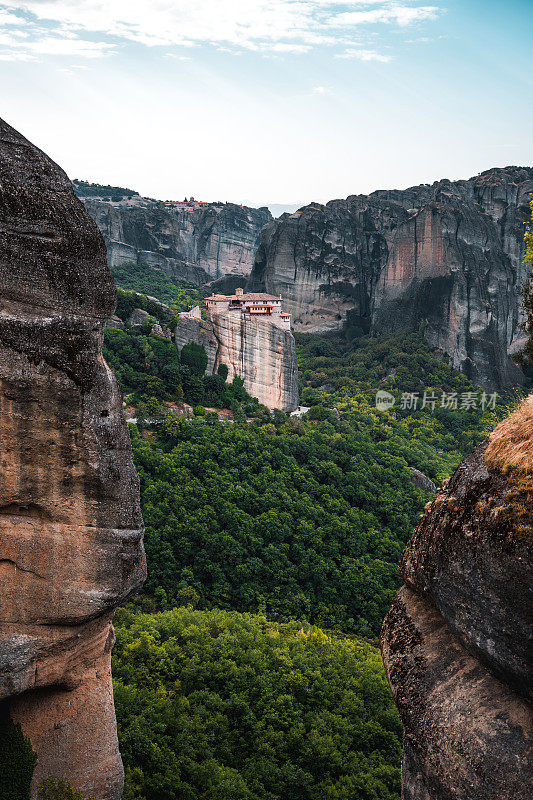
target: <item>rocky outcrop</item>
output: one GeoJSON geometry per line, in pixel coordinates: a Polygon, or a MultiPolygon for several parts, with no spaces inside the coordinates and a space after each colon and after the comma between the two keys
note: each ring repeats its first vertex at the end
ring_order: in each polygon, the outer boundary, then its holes
{"type": "Polygon", "coordinates": [[[404,554],[400,572],[408,585],[398,594],[384,623],[380,641],[387,675],[404,725],[404,747],[402,777],[403,800],[487,800],[527,800],[533,784],[533,673],[531,655],[533,637],[531,591],[533,575],[533,398],[496,428],[495,432],[462,465],[429,505],[404,554]]]}
{"type": "Polygon", "coordinates": [[[437,487],[431,479],[419,470],[413,467],[409,467],[409,470],[412,484],[418,489],[424,492],[433,494],[437,491],[437,487]]]}
{"type": "Polygon", "coordinates": [[[270,409],[279,409],[286,412],[296,409],[299,401],[297,364],[294,338],[292,333],[269,319],[252,318],[239,312],[217,313],[212,312],[206,321],[193,314],[180,314],[175,334],[175,340],[179,353],[186,344],[193,342],[204,346],[208,357],[207,374],[215,374],[220,364],[228,366],[228,382],[236,375],[243,379],[246,391],[270,409]]]}
{"type": "Polygon", "coordinates": [[[168,206],[163,203],[136,196],[116,202],[84,198],[85,205],[104,236],[110,266],[133,262],[157,268],[174,278],[201,284],[229,275],[247,276],[251,270],[262,227],[273,219],[267,208],[256,209],[229,203],[214,203],[185,210],[168,206]]]}
{"type": "Polygon", "coordinates": [[[531,795],[532,771],[531,735],[533,722],[530,704],[501,682],[459,643],[432,602],[404,587],[395,599],[382,631],[382,651],[388,677],[404,727],[402,767],[402,800],[528,800],[531,795]]]}
{"type": "Polygon", "coordinates": [[[114,638],[111,621],[114,608],[143,583],[145,572],[138,480],[132,462],[129,440],[121,409],[122,399],[116,380],[102,358],[103,329],[114,310],[115,290],[106,262],[105,244],[63,171],[13,129],[0,120],[0,700],[22,727],[38,756],[31,798],[36,797],[38,782],[47,775],[67,778],[77,790],[98,800],[118,800],[122,793],[123,773],[117,741],[110,673],[110,656],[114,638]]]}
{"type": "Polygon", "coordinates": [[[490,390],[521,381],[521,374],[507,354],[519,350],[523,337],[520,322],[521,287],[525,280],[523,233],[525,220],[529,219],[529,195],[533,190],[533,168],[494,169],[466,181],[442,181],[401,191],[379,191],[367,196],[354,196],[322,205],[312,204],[293,214],[286,214],[264,229],[248,286],[284,296],[287,311],[292,314],[295,330],[325,332],[339,329],[348,322],[366,331],[389,332],[407,327],[417,329],[423,326],[425,338],[432,347],[448,355],[453,365],[490,390]]]}
{"type": "Polygon", "coordinates": [[[134,308],[129,317],[129,324],[133,327],[141,327],[150,323],[151,319],[150,314],[146,311],[139,308],[134,308]]]}
{"type": "Polygon", "coordinates": [[[174,340],[179,353],[180,353],[184,346],[193,342],[201,346],[205,349],[208,358],[206,370],[207,375],[216,373],[220,362],[217,358],[219,346],[212,321],[202,320],[198,306],[190,312],[183,312],[179,314],[176,328],[174,336],[174,340]]]}

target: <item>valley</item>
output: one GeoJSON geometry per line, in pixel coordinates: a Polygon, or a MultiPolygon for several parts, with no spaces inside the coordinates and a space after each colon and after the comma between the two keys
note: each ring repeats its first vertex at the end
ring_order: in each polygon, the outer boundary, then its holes
{"type": "MultiPolygon", "coordinates": [[[[37,172],[48,181],[48,205],[27,207],[40,231],[51,207],[63,237],[20,236],[15,224],[5,233],[19,258],[4,272],[2,413],[13,451],[21,454],[8,469],[2,520],[10,548],[2,559],[4,650],[1,654],[0,799],[50,800],[60,791],[73,800],[155,800],[286,800],[397,800],[404,786],[411,792],[453,784],[462,800],[471,800],[449,748],[436,758],[431,719],[452,739],[456,728],[441,719],[447,702],[465,710],[472,694],[484,692],[482,725],[513,729],[511,759],[527,730],[527,674],[516,665],[529,560],[529,470],[530,414],[523,400],[532,349],[524,330],[520,371],[505,349],[518,340],[518,318],[531,322],[531,296],[518,306],[518,274],[525,283],[524,248],[517,239],[529,174],[508,170],[476,183],[434,187],[312,207],[267,223],[252,244],[248,228],[234,248],[248,248],[245,260],[226,254],[223,269],[212,267],[209,244],[201,255],[161,256],[162,239],[119,258],[108,228],[110,275],[101,236],[61,170],[6,125],[2,141],[12,195],[17,199],[37,172]],[[470,541],[458,536],[453,514],[458,507],[484,548],[486,526],[508,537],[519,555],[511,568],[504,547],[484,551],[482,570],[470,541]],[[312,239],[324,223],[321,251],[292,262],[292,282],[279,278],[280,256],[293,234],[312,239]],[[476,605],[474,581],[488,592],[506,630],[495,658],[491,625],[476,605]],[[330,215],[351,231],[353,247],[332,259],[330,215]],[[446,565],[431,541],[449,527],[455,538],[455,557],[446,565]],[[58,438],[49,470],[42,470],[43,441],[68,421],[68,440],[58,438]],[[513,621],[501,593],[501,576],[514,570],[517,617],[513,621]],[[344,279],[297,296],[296,287],[334,273],[344,279]],[[455,670],[453,689],[439,706],[432,698],[446,686],[446,657],[455,670]],[[461,593],[461,618],[453,616],[449,572],[461,593]],[[476,371],[459,357],[462,330],[471,361],[484,352],[476,371]],[[473,213],[468,241],[458,235],[471,203],[480,206],[473,213]],[[109,667],[114,635],[110,621],[118,605],[113,662],[114,714],[109,667]],[[49,617],[37,618],[28,599],[40,597],[49,617]],[[496,237],[496,195],[507,197],[496,237]],[[19,548],[19,526],[40,548],[19,548]],[[50,559],[42,545],[43,535],[63,557],[50,559]],[[473,320],[483,296],[487,327],[473,320]],[[69,525],[68,502],[79,511],[79,527],[69,525]],[[423,675],[412,668],[412,655],[429,666],[423,675]],[[32,161],[27,173],[17,172],[23,154],[32,161]],[[454,250],[449,239],[451,217],[457,222],[454,250]],[[474,686],[461,672],[463,666],[481,680],[474,686]],[[34,644],[20,651],[16,631],[34,644]],[[491,669],[505,682],[503,702],[491,669]],[[20,434],[13,400],[26,421],[20,434]],[[468,285],[468,304],[456,305],[468,285]],[[468,499],[481,486],[482,501],[468,499]]],[[[225,217],[221,208],[153,208],[131,190],[80,184],[100,226],[102,208],[113,217],[140,213],[147,237],[153,219],[190,214],[198,226],[179,229],[202,239],[208,214],[225,217]]],[[[495,780],[507,787],[504,799],[527,795],[496,768],[476,771],[475,800],[482,799],[495,780]]],[[[467,722],[461,733],[473,760],[484,758],[467,722]]],[[[500,742],[491,745],[491,764],[510,757],[500,742]]]]}

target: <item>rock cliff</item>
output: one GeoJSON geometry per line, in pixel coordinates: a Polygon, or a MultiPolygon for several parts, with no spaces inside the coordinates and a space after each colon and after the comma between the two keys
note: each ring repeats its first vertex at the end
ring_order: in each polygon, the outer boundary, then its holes
{"type": "Polygon", "coordinates": [[[427,509],[405,551],[400,571],[407,585],[396,597],[382,629],[381,642],[386,672],[405,728],[402,776],[403,800],[527,800],[533,785],[533,674],[531,654],[533,637],[531,592],[533,573],[533,397],[495,429],[491,437],[467,458],[427,509]]]}
{"type": "Polygon", "coordinates": [[[225,313],[210,313],[207,321],[193,314],[180,314],[175,334],[175,342],[179,352],[188,343],[195,342],[204,346],[208,357],[207,374],[216,373],[219,365],[224,363],[228,368],[228,382],[236,375],[243,379],[246,391],[270,409],[279,409],[286,412],[296,409],[299,401],[297,363],[294,337],[290,331],[269,320],[233,312],[225,313]]]}
{"type": "Polygon", "coordinates": [[[110,671],[110,654],[114,639],[111,621],[114,608],[143,583],[145,572],[139,493],[117,382],[101,356],[104,324],[114,311],[115,289],[107,266],[104,242],[63,171],[7,124],[0,122],[0,703],[22,727],[38,757],[31,798],[35,798],[39,781],[47,775],[67,778],[77,790],[98,800],[120,800],[124,776],[117,741],[110,671]]]}
{"type": "Polygon", "coordinates": [[[424,334],[430,345],[448,355],[453,365],[490,390],[521,380],[520,372],[508,356],[520,348],[523,336],[520,326],[520,295],[526,277],[524,266],[524,223],[529,217],[529,195],[533,190],[533,168],[510,167],[490,170],[470,180],[451,182],[446,180],[401,191],[379,191],[367,196],[353,196],[321,205],[313,204],[269,224],[263,231],[248,287],[283,295],[296,330],[322,332],[340,329],[347,322],[368,331],[383,332],[424,326],[424,334]]]}
{"type": "Polygon", "coordinates": [[[213,203],[186,210],[168,206],[163,203],[136,196],[116,202],[84,197],[84,203],[104,236],[110,266],[133,262],[159,268],[172,277],[201,284],[232,275],[247,276],[251,270],[262,227],[273,219],[267,208],[256,209],[228,203],[213,203]]]}

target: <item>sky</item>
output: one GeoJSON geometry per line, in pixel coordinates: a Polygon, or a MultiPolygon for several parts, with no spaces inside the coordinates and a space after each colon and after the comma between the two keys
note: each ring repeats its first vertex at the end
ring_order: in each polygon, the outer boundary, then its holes
{"type": "Polygon", "coordinates": [[[401,188],[445,178],[467,178],[493,166],[533,165],[533,73],[532,62],[533,0],[191,0],[0,0],[0,115],[58,162],[71,177],[131,188],[153,198],[219,200],[256,205],[301,205],[386,188],[401,188]]]}

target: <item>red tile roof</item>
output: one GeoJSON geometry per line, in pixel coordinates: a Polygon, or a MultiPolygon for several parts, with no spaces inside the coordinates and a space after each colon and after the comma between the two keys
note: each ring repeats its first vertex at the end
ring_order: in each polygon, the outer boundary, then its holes
{"type": "Polygon", "coordinates": [[[240,296],[240,299],[247,302],[267,301],[276,302],[281,302],[279,297],[272,296],[266,293],[247,293],[240,296]]]}
{"type": "Polygon", "coordinates": [[[221,295],[212,295],[206,299],[216,301],[228,301],[237,300],[240,302],[280,302],[280,298],[266,293],[248,293],[240,295],[233,295],[229,296],[221,295]]]}

